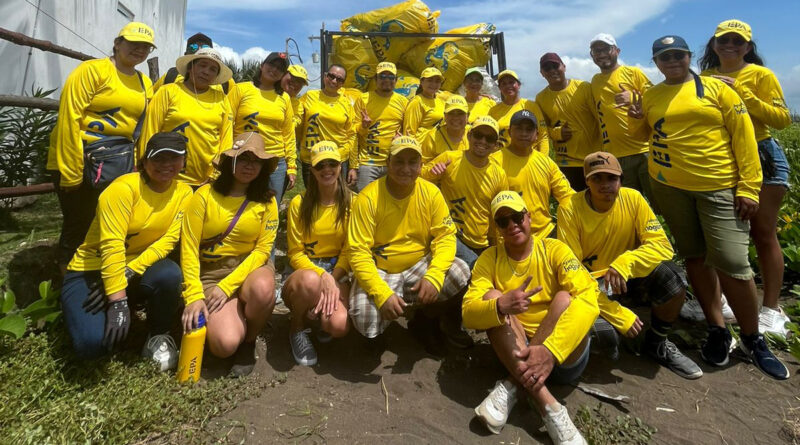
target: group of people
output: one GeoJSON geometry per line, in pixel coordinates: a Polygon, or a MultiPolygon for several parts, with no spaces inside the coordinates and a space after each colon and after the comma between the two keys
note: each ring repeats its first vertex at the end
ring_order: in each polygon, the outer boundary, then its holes
{"type": "Polygon", "coordinates": [[[790,124],[780,85],[759,56],[748,24],[730,19],[719,24],[700,59],[700,75],[690,69],[692,53],[681,36],[667,35],[653,42],[652,58],[666,80],[654,86],[640,69],[618,64],[619,48],[611,34],[599,34],[590,41],[590,54],[601,71],[589,83],[566,77],[564,61],[554,52],[540,57],[541,74],[549,84],[532,100],[520,97],[521,78],[511,69],[498,74],[500,101],[482,95],[483,71],[467,69],[461,95],[439,92],[444,77],[436,67],[424,69],[416,96],[410,101],[394,91],[398,71],[392,62],[379,62],[371,92],[343,91],[346,69],[332,64],[322,78],[322,89],[300,92],[309,82],[307,72],[282,53],[269,53],[251,81],[235,82],[207,35],[189,37],[186,54],[154,85],[134,69],[154,47],[153,30],[140,22],[127,25],[115,40],[112,57],[84,62],[66,79],[49,157],[65,222],[59,244],[65,271],[61,297],[67,327],[78,355],[96,358],[127,338],[132,307],[145,306],[149,333],[142,352],[165,370],[176,367],[178,350],[169,332],[179,321],[186,333],[206,319],[208,352],[219,357],[233,357],[231,375],[249,375],[255,363],[255,341],[274,309],[276,289],[274,250],[282,194],[296,184],[298,166],[306,189],[289,202],[287,213],[288,266],[282,273],[281,296],[291,312],[289,343],[297,364],[316,365],[315,345],[347,334],[352,327],[372,346],[391,322],[401,317],[430,354],[443,355],[447,344],[464,349],[473,343],[463,328],[484,331],[507,373],[474,412],[493,433],[501,431],[518,396],[526,394],[538,409],[555,444],[586,443],[564,407],[548,392],[547,383],[567,383],[578,379],[588,363],[593,324],[608,323],[623,337],[644,336],[643,353],[687,380],[700,378],[704,371],[667,338],[691,288],[708,324],[708,336],[700,352],[705,363],[726,366],[733,343],[721,311],[728,303],[740,327],[739,347],[759,370],[776,379],[788,379],[789,371],[768,349],[762,331],[782,332],[785,317],[777,306],[784,266],[775,233],[778,207],[788,186],[788,167],[782,150],[768,130],[790,124]],[[112,136],[136,138],[136,170],[120,176],[102,191],[83,178],[83,145],[112,136]],[[747,252],[751,237],[755,244],[764,281],[764,300],[760,310],[747,252]],[[652,306],[649,326],[616,298],[622,295],[639,298],[652,306]],[[666,221],[688,274],[678,263],[657,213],[666,221]],[[557,218],[551,213],[551,200],[558,201],[557,218]]]}

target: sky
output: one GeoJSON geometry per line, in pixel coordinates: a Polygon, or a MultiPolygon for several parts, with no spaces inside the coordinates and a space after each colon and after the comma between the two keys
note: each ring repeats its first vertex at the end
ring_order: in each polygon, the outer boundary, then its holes
{"type": "MultiPolygon", "coordinates": [[[[719,22],[733,18],[743,20],[751,25],[759,53],[778,77],[790,108],[797,113],[800,109],[800,42],[796,28],[800,14],[800,0],[743,1],[675,0],[487,0],[476,1],[427,0],[426,4],[434,11],[441,11],[438,19],[440,32],[481,22],[493,23],[504,36],[508,68],[515,70],[522,77],[522,96],[533,98],[546,84],[539,73],[538,60],[543,53],[553,51],[562,56],[569,77],[588,80],[598,71],[588,54],[588,43],[596,33],[605,32],[614,35],[621,50],[620,59],[623,64],[640,66],[655,83],[663,78],[650,59],[652,42],[663,35],[674,34],[684,37],[698,58],[719,22]]],[[[399,3],[395,1],[238,0],[229,3],[217,0],[189,0],[184,38],[201,31],[210,36],[223,56],[235,59],[263,59],[269,51],[284,51],[289,36],[298,43],[299,53],[313,80],[319,76],[320,66],[312,62],[312,52],[319,52],[319,40],[309,41],[309,36],[318,35],[323,23],[326,29],[339,30],[340,21],[356,14],[399,3]]],[[[298,53],[292,44],[290,54],[298,53]]]]}

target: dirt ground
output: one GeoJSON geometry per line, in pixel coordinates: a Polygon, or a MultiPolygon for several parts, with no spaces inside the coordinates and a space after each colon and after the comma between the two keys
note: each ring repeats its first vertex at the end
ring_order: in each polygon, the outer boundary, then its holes
{"type": "MultiPolygon", "coordinates": [[[[314,368],[295,365],[288,344],[288,315],[280,305],[265,332],[266,344],[259,341],[256,376],[274,382],[274,386],[238,406],[235,410],[210,421],[208,426],[230,443],[329,443],[333,444],[484,443],[490,444],[551,443],[540,418],[524,401],[518,402],[501,434],[493,436],[474,417],[473,410],[504,373],[483,333],[474,335],[479,344],[468,350],[453,350],[441,360],[427,354],[408,332],[403,321],[392,325],[386,332],[386,350],[370,352],[355,331],[344,338],[317,347],[320,362],[314,368]],[[382,384],[388,392],[388,411],[382,384]]],[[[698,350],[683,350],[700,364],[706,374],[699,380],[687,381],[648,359],[623,350],[618,362],[594,353],[581,382],[611,394],[630,396],[629,403],[605,403],[572,387],[551,387],[557,398],[568,407],[574,420],[578,407],[603,405],[611,419],[628,414],[658,429],[650,442],[662,444],[770,444],[791,443],[781,429],[790,408],[800,406],[800,364],[787,354],[781,354],[793,376],[787,381],[777,383],[734,354],[728,367],[713,369],[702,362],[698,350]]],[[[226,363],[209,360],[204,367],[204,378],[213,378],[225,372],[226,363]]]]}

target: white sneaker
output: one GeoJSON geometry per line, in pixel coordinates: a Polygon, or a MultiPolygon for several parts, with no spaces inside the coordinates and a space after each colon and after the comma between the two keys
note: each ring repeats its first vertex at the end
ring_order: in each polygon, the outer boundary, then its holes
{"type": "Polygon", "coordinates": [[[149,337],[144,346],[142,352],[142,356],[150,359],[159,364],[160,370],[165,371],[176,368],[178,360],[178,349],[172,337],[166,333],[149,337]]]}
{"type": "Polygon", "coordinates": [[[503,380],[499,380],[491,392],[474,410],[476,415],[486,426],[492,433],[499,435],[507,420],[509,414],[516,401],[516,393],[517,389],[514,383],[503,380]]]}
{"type": "Polygon", "coordinates": [[[789,332],[785,325],[790,320],[780,308],[776,310],[763,305],[759,313],[759,332],[763,334],[767,333],[767,332],[775,334],[785,338],[789,332]]]}
{"type": "Polygon", "coordinates": [[[570,419],[567,409],[557,403],[545,407],[546,414],[542,417],[551,440],[556,445],[588,445],[583,436],[570,419]]]}
{"type": "MultiPolygon", "coordinates": [[[[688,320],[698,322],[705,321],[705,316],[699,301],[695,298],[691,299],[687,299],[681,308],[680,313],[681,317],[688,320]]],[[[725,321],[729,323],[736,323],[736,318],[731,308],[728,304],[726,298],[723,293],[721,300],[722,300],[722,314],[725,321]]]]}

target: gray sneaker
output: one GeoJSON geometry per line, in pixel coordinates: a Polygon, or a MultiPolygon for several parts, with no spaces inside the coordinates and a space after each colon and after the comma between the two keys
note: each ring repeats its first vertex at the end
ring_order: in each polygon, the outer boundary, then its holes
{"type": "Polygon", "coordinates": [[[290,333],[290,344],[293,356],[297,364],[304,366],[314,366],[317,362],[317,355],[308,335],[310,333],[310,329],[306,329],[294,333],[290,333]]]}
{"type": "Polygon", "coordinates": [[[680,376],[687,379],[697,379],[703,376],[703,372],[697,364],[681,352],[674,343],[665,338],[663,341],[649,345],[645,345],[645,352],[663,366],[665,366],[680,376]]]}

